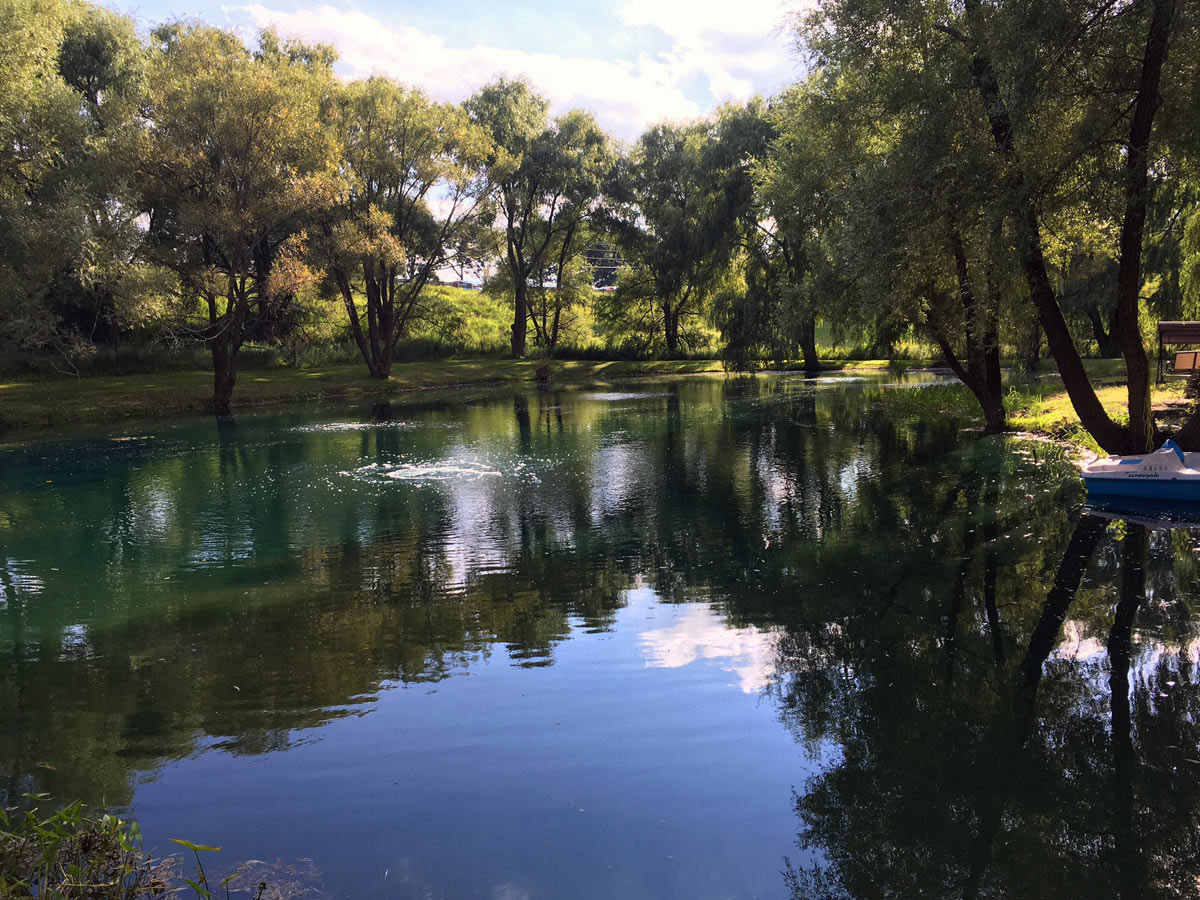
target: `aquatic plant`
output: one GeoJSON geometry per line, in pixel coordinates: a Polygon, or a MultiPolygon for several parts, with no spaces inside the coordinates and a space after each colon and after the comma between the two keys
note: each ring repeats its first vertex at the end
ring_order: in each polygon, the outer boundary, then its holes
{"type": "MultiPolygon", "coordinates": [[[[196,861],[195,871],[196,879],[183,877],[184,882],[196,893],[198,900],[211,900],[219,894],[212,889],[200,855],[203,852],[218,852],[223,848],[197,844],[188,840],[172,838],[172,842],[192,851],[196,861]]],[[[228,899],[230,895],[229,885],[243,874],[239,869],[219,880],[218,889],[224,892],[224,896],[228,899]]],[[[258,884],[253,900],[260,900],[267,886],[265,880],[258,884]]]]}
{"type": "MultiPolygon", "coordinates": [[[[23,811],[0,809],[0,900],[136,900],[178,894],[182,888],[176,871],[180,861],[177,857],[154,859],[143,848],[139,824],[106,813],[92,814],[78,801],[45,815],[35,805],[47,795],[25,795],[34,805],[23,811]]],[[[230,897],[229,885],[242,874],[239,869],[224,878],[213,889],[199,854],[221,849],[172,838],[175,843],[193,852],[196,858],[195,878],[182,877],[182,882],[201,900],[211,900],[220,894],[230,897]]],[[[267,886],[265,881],[259,883],[253,900],[261,898],[267,886]]]]}
{"type": "MultiPolygon", "coordinates": [[[[96,898],[100,900],[131,900],[162,895],[169,889],[169,861],[155,862],[142,850],[139,825],[108,814],[96,816],[85,813],[83,805],[77,801],[45,817],[34,807],[21,813],[0,809],[0,898],[62,898],[96,898]]],[[[35,801],[45,799],[42,794],[28,798],[35,801]]]]}

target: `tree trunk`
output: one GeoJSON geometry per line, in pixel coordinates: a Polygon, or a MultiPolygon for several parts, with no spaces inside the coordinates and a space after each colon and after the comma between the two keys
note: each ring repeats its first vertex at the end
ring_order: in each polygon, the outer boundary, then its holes
{"type": "Polygon", "coordinates": [[[244,338],[244,329],[248,313],[248,299],[243,285],[231,276],[224,314],[220,314],[220,306],[216,295],[209,293],[204,295],[208,309],[208,324],[204,339],[209,347],[213,365],[214,380],[212,411],[219,417],[228,415],[236,377],[236,355],[244,338]]]}
{"type": "Polygon", "coordinates": [[[371,372],[371,377],[378,380],[386,380],[390,377],[390,373],[393,363],[393,353],[389,351],[380,358],[371,372]]]}
{"type": "Polygon", "coordinates": [[[1023,189],[1023,175],[1019,167],[1011,118],[990,59],[984,49],[980,0],[964,0],[964,6],[974,41],[972,73],[986,113],[995,145],[1011,168],[1008,199],[1013,205],[1011,218],[1018,257],[1051,352],[1058,364],[1064,387],[1082,424],[1104,449],[1111,453],[1124,453],[1128,445],[1127,431],[1113,422],[1099,400],[1087,374],[1050,281],[1045,262],[1037,213],[1033,201],[1023,189]]]}
{"type": "Polygon", "coordinates": [[[999,325],[1000,299],[1000,287],[989,278],[988,291],[988,306],[981,314],[982,328],[984,375],[989,393],[996,398],[1002,398],[1003,392],[1000,350],[999,325]]]}
{"type": "Polygon", "coordinates": [[[1030,372],[1037,372],[1041,366],[1041,343],[1042,335],[1039,321],[1036,317],[1031,320],[1026,343],[1025,356],[1026,369],[1030,372]]]}
{"type": "Polygon", "coordinates": [[[951,250],[954,261],[960,302],[963,307],[967,358],[969,368],[976,378],[985,378],[986,356],[982,323],[969,272],[965,245],[957,230],[952,230],[950,237],[951,250]]]}
{"type": "Polygon", "coordinates": [[[1091,304],[1087,309],[1086,314],[1091,325],[1093,336],[1097,343],[1099,355],[1105,358],[1116,358],[1121,356],[1121,347],[1116,335],[1119,328],[1116,309],[1111,318],[1109,330],[1105,328],[1099,308],[1096,304],[1091,304]]]}
{"type": "Polygon", "coordinates": [[[236,379],[236,360],[237,350],[227,333],[221,333],[209,341],[213,365],[214,383],[212,410],[218,416],[228,415],[236,379]]]}
{"type": "Polygon", "coordinates": [[[979,403],[984,416],[985,428],[988,432],[997,433],[1008,430],[1008,425],[1002,397],[998,390],[992,390],[985,377],[970,373],[964,382],[972,392],[979,403]]]}
{"type": "Polygon", "coordinates": [[[665,336],[668,357],[674,359],[677,355],[679,343],[679,309],[667,302],[664,306],[665,336]]]}
{"type": "Polygon", "coordinates": [[[816,320],[814,315],[809,314],[803,318],[800,331],[800,343],[805,372],[814,372],[820,370],[820,364],[817,352],[815,336],[816,320]]]}
{"type": "Polygon", "coordinates": [[[993,332],[984,353],[985,371],[985,379],[989,394],[998,399],[1003,397],[1003,390],[998,333],[993,332]]]}
{"type": "Polygon", "coordinates": [[[354,298],[349,276],[345,269],[335,265],[332,270],[346,310],[352,336],[356,344],[372,378],[387,378],[387,372],[381,374],[372,352],[371,345],[363,331],[359,314],[354,298]]]}
{"type": "Polygon", "coordinates": [[[974,390],[983,410],[986,430],[990,432],[997,433],[1008,430],[1006,414],[1002,399],[998,394],[985,388],[981,390],[974,390]]]}
{"type": "Polygon", "coordinates": [[[990,432],[999,432],[1007,429],[1006,413],[1003,406],[998,339],[998,319],[993,313],[979,308],[969,274],[966,248],[958,232],[952,229],[950,236],[950,247],[953,258],[958,288],[959,300],[963,308],[966,354],[966,366],[959,360],[947,335],[937,318],[931,317],[928,325],[953,372],[975,395],[984,415],[986,429],[990,432]]]}
{"type": "Polygon", "coordinates": [[[1127,445],[1127,432],[1111,419],[1096,395],[1050,283],[1045,264],[1036,214],[1029,200],[1021,200],[1022,208],[1018,227],[1018,249],[1034,303],[1051,352],[1057,363],[1065,389],[1082,424],[1108,453],[1124,453],[1127,445]]]}
{"type": "Polygon", "coordinates": [[[93,341],[99,343],[106,343],[115,346],[120,342],[120,331],[117,320],[116,298],[111,290],[101,289],[98,296],[97,315],[92,331],[93,341]]]}
{"type": "Polygon", "coordinates": [[[551,328],[547,344],[548,355],[552,355],[557,345],[560,331],[562,306],[561,302],[561,298],[556,298],[556,303],[552,320],[551,328]]]}
{"type": "Polygon", "coordinates": [[[395,321],[394,274],[385,264],[364,263],[364,281],[368,312],[367,344],[369,349],[368,367],[372,378],[382,380],[389,378],[396,337],[395,321]]]}
{"type": "Polygon", "coordinates": [[[1138,303],[1142,284],[1141,262],[1145,223],[1149,199],[1149,149],[1154,117],[1160,102],[1159,89],[1162,69],[1166,60],[1174,10],[1175,0],[1156,0],[1148,35],[1127,147],[1126,164],[1126,208],[1122,226],[1118,275],[1117,298],[1121,348],[1126,365],[1129,418],[1129,452],[1147,453],[1154,448],[1156,433],[1150,395],[1150,367],[1140,332],[1138,303]]]}
{"type": "Polygon", "coordinates": [[[526,353],[526,346],[528,307],[527,286],[524,274],[514,280],[514,318],[511,335],[511,349],[514,357],[524,357],[526,353]]]}
{"type": "Polygon", "coordinates": [[[948,365],[961,382],[969,388],[979,403],[984,416],[986,430],[990,432],[1001,432],[1007,430],[1007,420],[1000,391],[990,389],[986,374],[968,365],[964,367],[946,336],[937,324],[930,322],[929,331],[938,345],[948,365]]]}
{"type": "Polygon", "coordinates": [[[566,264],[569,259],[574,237],[580,221],[574,218],[569,224],[561,244],[556,271],[556,285],[555,289],[553,319],[547,342],[547,355],[552,356],[557,343],[560,331],[561,315],[564,303],[563,282],[566,264]]]}

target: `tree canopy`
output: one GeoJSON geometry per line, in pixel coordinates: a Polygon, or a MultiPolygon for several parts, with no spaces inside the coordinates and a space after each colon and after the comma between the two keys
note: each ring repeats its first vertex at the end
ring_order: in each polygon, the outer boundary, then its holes
{"type": "MultiPolygon", "coordinates": [[[[1053,356],[1080,419],[1102,447],[1121,452],[1145,450],[1164,434],[1149,405],[1152,320],[1200,315],[1198,12],[1194,0],[891,3],[878,0],[824,0],[788,19],[807,74],[776,96],[729,104],[693,121],[654,123],[629,146],[615,141],[586,110],[558,110],[527,81],[499,76],[461,103],[442,103],[385,77],[343,81],[333,75],[336,50],[264,32],[252,48],[234,33],[200,23],[170,23],[141,36],[131,19],[79,0],[0,0],[10,26],[0,38],[0,342],[12,350],[51,349],[65,357],[152,325],[159,336],[201,340],[213,356],[215,409],[229,408],[241,347],[294,341],[312,315],[336,309],[342,335],[375,377],[386,378],[403,342],[424,328],[459,328],[462,317],[430,289],[452,273],[475,272],[511,313],[506,340],[512,355],[570,353],[585,332],[614,354],[718,354],[737,370],[802,358],[807,370],[820,366],[818,340],[858,340],[873,355],[888,356],[900,340],[917,341],[970,388],[990,429],[1006,427],[1000,361],[1036,368],[1044,350],[1053,356]],[[1127,418],[1102,407],[1082,358],[1121,355],[1128,374],[1127,418]]],[[[1178,430],[1179,441],[1200,448],[1200,416],[1178,430]]]]}

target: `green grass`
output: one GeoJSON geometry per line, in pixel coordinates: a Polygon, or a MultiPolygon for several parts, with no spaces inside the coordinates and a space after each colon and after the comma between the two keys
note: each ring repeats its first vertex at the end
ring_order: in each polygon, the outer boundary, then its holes
{"type": "MultiPolygon", "coordinates": [[[[1100,449],[1081,424],[1067,393],[1060,388],[1052,391],[1034,392],[1012,390],[1006,400],[1010,426],[1016,430],[1061,438],[1096,451],[1100,449]]],[[[1128,422],[1127,392],[1125,383],[1099,385],[1095,393],[1114,421],[1128,422]]],[[[1151,393],[1152,404],[1158,406],[1182,398],[1183,385],[1182,381],[1175,381],[1159,386],[1153,386],[1151,393]]]]}
{"type": "MultiPolygon", "coordinates": [[[[1011,430],[1056,438],[1096,452],[1100,448],[1083,427],[1051,361],[1044,361],[1042,371],[1034,378],[1014,377],[1009,384],[1003,398],[1011,430]]],[[[900,415],[946,413],[983,420],[977,400],[966,386],[958,382],[947,385],[936,385],[910,390],[885,392],[882,398],[888,409],[900,415]]],[[[1123,361],[1110,359],[1084,360],[1098,398],[1116,422],[1128,421],[1127,396],[1123,361]]],[[[1176,403],[1182,398],[1183,381],[1172,379],[1165,384],[1152,386],[1152,402],[1156,407],[1176,403]]],[[[844,369],[887,367],[886,361],[863,361],[845,364],[844,369]]]]}
{"type": "Polygon", "coordinates": [[[435,340],[461,348],[461,352],[477,355],[491,355],[494,348],[507,349],[513,316],[511,303],[483,291],[463,289],[444,285],[430,285],[422,292],[427,299],[430,321],[415,323],[413,337],[435,340]]]}
{"type": "MultiPolygon", "coordinates": [[[[1058,438],[1097,451],[1098,445],[1082,426],[1069,397],[1056,373],[1027,384],[1017,384],[1009,388],[1004,400],[1010,427],[1015,430],[1058,438]]],[[[1115,422],[1128,421],[1127,390],[1123,361],[1118,359],[1084,360],[1084,366],[1092,381],[1098,398],[1115,422]]],[[[1152,403],[1158,405],[1182,398],[1183,381],[1171,380],[1162,385],[1152,385],[1152,403]]]]}
{"type": "MultiPolygon", "coordinates": [[[[0,430],[134,419],[154,419],[205,412],[211,396],[211,373],[200,370],[114,376],[66,377],[0,381],[0,430]]],[[[234,411],[278,403],[394,396],[420,390],[532,382],[539,360],[491,359],[398,363],[387,381],[370,380],[361,363],[341,363],[311,368],[269,368],[240,372],[234,397],[234,411]]],[[[1063,438],[1086,447],[1091,445],[1050,362],[1036,380],[1019,380],[1009,388],[1005,400],[1012,429],[1063,438]]],[[[638,361],[557,360],[550,363],[552,382],[593,382],[613,379],[722,372],[719,360],[638,361]]],[[[966,387],[958,384],[905,391],[887,391],[884,399],[898,414],[945,412],[979,418],[978,405],[966,387]]],[[[1126,415],[1122,363],[1118,360],[1089,360],[1084,363],[1105,406],[1118,421],[1126,415]]],[[[828,365],[843,370],[881,370],[896,367],[887,360],[840,360],[828,365]]],[[[1154,389],[1155,404],[1180,398],[1183,391],[1181,380],[1154,389]]],[[[928,364],[929,360],[907,360],[902,365],[915,367],[928,364]]]]}
{"type": "Polygon", "coordinates": [[[828,357],[821,351],[819,356],[824,366],[847,371],[864,370],[884,370],[900,368],[920,368],[932,366],[937,361],[931,357],[924,357],[907,358],[900,360],[878,359],[841,359],[833,357],[828,357]]]}
{"type": "MultiPolygon", "coordinates": [[[[0,381],[0,430],[40,426],[91,423],[133,418],[156,419],[204,411],[212,395],[212,373],[195,371],[140,375],[0,381]]],[[[233,411],[271,403],[388,396],[416,390],[532,381],[540,361],[489,359],[396,364],[388,381],[369,379],[362,364],[333,366],[317,369],[277,369],[240,372],[233,400],[233,411]]],[[[600,380],[638,376],[679,375],[722,371],[719,361],[555,361],[550,364],[552,381],[600,380]]]]}

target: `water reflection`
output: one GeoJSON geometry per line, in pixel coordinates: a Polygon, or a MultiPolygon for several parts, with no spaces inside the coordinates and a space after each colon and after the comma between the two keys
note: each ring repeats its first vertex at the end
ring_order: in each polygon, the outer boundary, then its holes
{"type": "Polygon", "coordinates": [[[820,850],[820,861],[789,868],[788,881],[796,897],[879,896],[881,887],[926,896],[1191,896],[1197,883],[1197,792],[1187,763],[1200,744],[1196,704],[1197,658],[1147,627],[1137,636],[1138,612],[1153,604],[1194,638],[1193,619],[1181,618],[1171,579],[1148,584],[1147,571],[1170,572],[1175,557],[1171,531],[1150,532],[1140,523],[1127,523],[1110,537],[1108,520],[1086,514],[1077,521],[1037,616],[1031,621],[1016,597],[1000,604],[1012,624],[1001,633],[999,610],[988,594],[1024,579],[1019,571],[998,578],[977,556],[969,527],[961,540],[962,561],[950,592],[947,632],[940,640],[918,639],[899,618],[889,625],[869,616],[834,631],[824,624],[809,640],[793,641],[781,663],[793,668],[780,695],[789,725],[812,741],[812,721],[829,722],[818,737],[836,741],[839,761],[812,778],[796,795],[801,847],[820,850]],[[1083,577],[1095,555],[1096,580],[1088,586],[1083,577]],[[962,621],[967,594],[974,600],[967,623],[962,621]],[[829,678],[833,660],[846,668],[829,678]],[[809,642],[822,647],[814,664],[809,642]]]}
{"type": "MultiPolygon", "coordinates": [[[[775,663],[777,632],[750,627],[732,628],[721,615],[705,605],[687,606],[671,624],[643,632],[642,640],[646,650],[647,666],[654,668],[679,668],[701,662],[715,662],[721,669],[734,675],[740,689],[747,694],[757,693],[773,683],[776,668],[775,663]]],[[[653,592],[644,589],[641,594],[653,597],[653,592]]]]}
{"type": "Polygon", "coordinates": [[[354,415],[295,412],[0,452],[0,791],[8,802],[31,790],[131,807],[153,824],[205,821],[205,804],[178,796],[244,784],[225,819],[211,813],[218,843],[271,836],[281,856],[306,857],[324,845],[347,864],[326,874],[329,887],[372,892],[393,864],[430,895],[505,886],[531,895],[826,896],[1144,896],[1195,891],[1200,761],[1196,530],[1147,529],[1136,519],[1072,513],[1083,498],[1070,468],[988,439],[962,438],[954,421],[899,414],[871,381],[669,381],[643,391],[497,393],[472,404],[385,404],[354,415]],[[339,821],[336,838],[307,823],[300,797],[339,821]],[[494,836],[496,816],[512,823],[507,844],[494,836]],[[408,795],[386,802],[384,788],[404,782],[408,795]]]}

